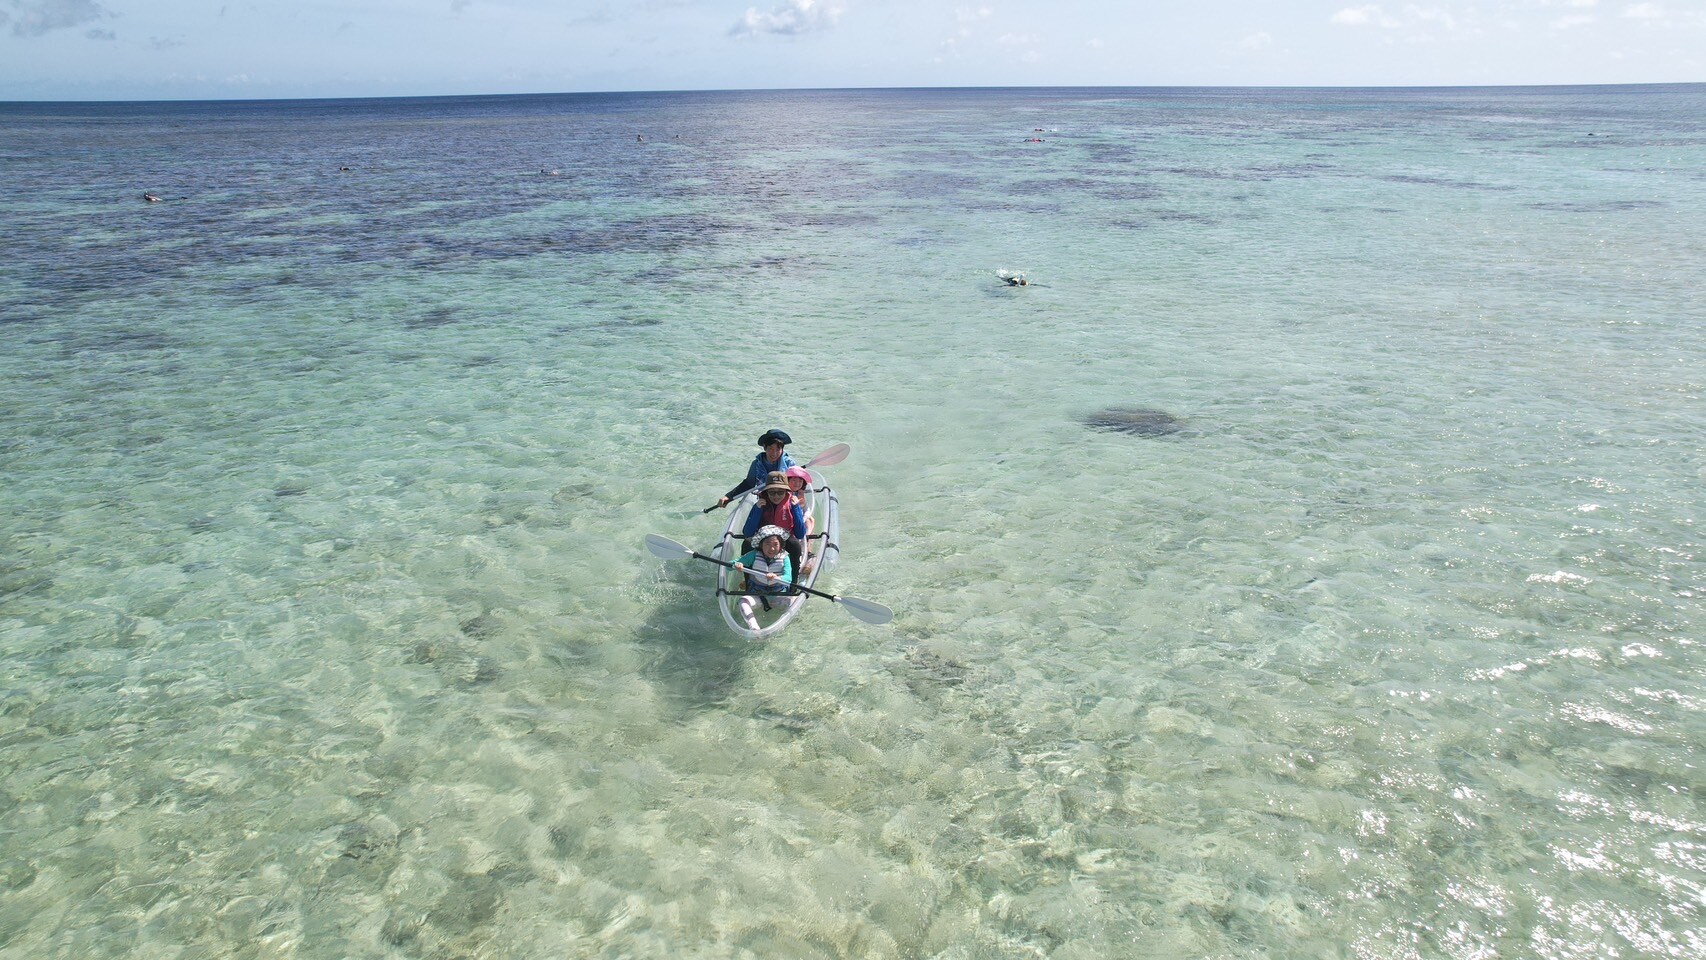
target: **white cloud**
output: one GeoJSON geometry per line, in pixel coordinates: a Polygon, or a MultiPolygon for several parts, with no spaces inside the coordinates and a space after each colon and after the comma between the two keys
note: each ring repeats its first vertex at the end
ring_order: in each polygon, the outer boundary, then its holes
{"type": "MultiPolygon", "coordinates": [[[[974,27],[981,21],[987,20],[995,15],[993,9],[987,6],[960,6],[955,9],[954,16],[957,25],[950,36],[939,44],[939,49],[945,52],[948,57],[956,59],[960,56],[960,41],[972,39],[975,33],[974,27]]],[[[937,57],[935,62],[939,63],[944,62],[942,57],[937,57]]],[[[1000,39],[1004,43],[1009,42],[1008,36],[1000,39]]]]}
{"type": "Polygon", "coordinates": [[[1656,21],[1665,19],[1665,12],[1659,4],[1651,2],[1643,2],[1626,7],[1623,13],[1625,18],[1649,21],[1656,21]]]}
{"type": "Polygon", "coordinates": [[[1086,46],[1092,49],[1102,49],[1104,45],[1104,41],[1100,38],[1093,38],[1086,42],[1086,46]]]}
{"type": "Polygon", "coordinates": [[[1566,6],[1583,9],[1592,8],[1597,6],[1599,0],[1568,0],[1566,6]]]}
{"type": "Polygon", "coordinates": [[[814,0],[786,0],[768,13],[761,13],[756,7],[748,9],[742,18],[730,31],[731,36],[755,36],[762,33],[795,36],[833,27],[843,12],[841,7],[814,0]]]}
{"type": "Polygon", "coordinates": [[[24,37],[41,36],[58,29],[74,28],[113,16],[95,0],[12,0],[11,5],[16,13],[16,20],[10,24],[13,36],[24,37]]]}
{"type": "Polygon", "coordinates": [[[1571,14],[1553,20],[1550,27],[1554,30],[1561,31],[1589,25],[1596,22],[1597,18],[1591,15],[1571,14]]]}
{"type": "Polygon", "coordinates": [[[1039,62],[1041,58],[1037,50],[1038,38],[1030,34],[1018,33],[1007,33],[996,38],[996,44],[1000,46],[1020,48],[1018,60],[1027,64],[1039,62]]]}
{"type": "Polygon", "coordinates": [[[1372,5],[1342,9],[1329,18],[1329,22],[1335,24],[1357,26],[1373,23],[1381,14],[1380,7],[1372,5]]]}
{"type": "Polygon", "coordinates": [[[1456,20],[1449,11],[1438,7],[1423,8],[1411,5],[1405,7],[1404,12],[1405,16],[1415,22],[1442,26],[1448,30],[1456,29],[1456,20]]]}
{"type": "Polygon", "coordinates": [[[1237,45],[1239,49],[1252,51],[1262,49],[1273,44],[1273,37],[1264,30],[1245,37],[1239,41],[1237,45]]]}
{"type": "Polygon", "coordinates": [[[956,30],[955,35],[962,38],[969,38],[974,34],[973,25],[979,21],[987,19],[993,16],[993,10],[988,7],[973,8],[961,6],[955,10],[955,19],[959,25],[956,30]]]}
{"type": "MultiPolygon", "coordinates": [[[[1368,4],[1363,6],[1342,8],[1328,19],[1334,25],[1357,27],[1376,26],[1385,30],[1438,28],[1447,31],[1456,31],[1459,27],[1459,20],[1451,10],[1445,7],[1408,4],[1395,13],[1389,12],[1380,5],[1368,4]]],[[[1476,19],[1471,9],[1469,19],[1472,25],[1476,19]]],[[[1426,39],[1426,35],[1417,35],[1414,39],[1426,39]]]]}

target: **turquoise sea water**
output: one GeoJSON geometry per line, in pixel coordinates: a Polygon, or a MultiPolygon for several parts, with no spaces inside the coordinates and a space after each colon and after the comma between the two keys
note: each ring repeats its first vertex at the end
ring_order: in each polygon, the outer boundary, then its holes
{"type": "Polygon", "coordinates": [[[1702,506],[1706,458],[1706,86],[1395,91],[1078,90],[691,94],[258,104],[0,105],[0,783],[0,957],[1051,957],[1706,957],[1702,506]],[[648,555],[647,532],[705,546],[721,526],[699,510],[731,486],[768,427],[788,429],[802,458],[842,441],[843,558],[823,585],[897,610],[880,628],[823,603],[763,645],[729,635],[710,601],[711,569],[648,555]],[[1148,410],[1135,434],[1087,426],[1108,408],[1148,410]],[[1007,288],[995,270],[1025,270],[1035,286],[1007,288]]]}

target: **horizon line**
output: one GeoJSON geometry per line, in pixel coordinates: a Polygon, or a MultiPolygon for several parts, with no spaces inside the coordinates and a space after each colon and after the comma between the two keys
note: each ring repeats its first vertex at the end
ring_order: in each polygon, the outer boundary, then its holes
{"type": "Polygon", "coordinates": [[[1658,81],[1654,82],[1442,84],[1411,85],[1399,84],[1206,84],[1092,85],[1065,84],[1016,86],[1008,85],[955,85],[823,87],[778,87],[549,91],[494,93],[447,93],[379,95],[123,99],[119,98],[0,100],[0,106],[23,105],[98,105],[224,103],[327,103],[361,101],[525,98],[529,97],[630,96],[669,94],[913,92],[922,91],[1050,91],[1073,90],[1135,91],[1363,91],[1402,92],[1484,90],[1544,90],[1679,87],[1706,87],[1706,81],[1658,81]]]}

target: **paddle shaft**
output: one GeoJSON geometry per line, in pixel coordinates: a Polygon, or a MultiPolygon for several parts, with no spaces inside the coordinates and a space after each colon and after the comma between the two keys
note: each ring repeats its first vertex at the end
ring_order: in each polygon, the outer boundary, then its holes
{"type": "MultiPolygon", "coordinates": [[[[894,612],[884,605],[860,598],[839,596],[796,585],[794,589],[799,592],[824,598],[838,604],[858,620],[877,625],[889,623],[894,619],[894,612]]],[[[734,564],[699,553],[675,541],[650,533],[645,539],[648,551],[663,559],[679,559],[694,558],[708,561],[727,568],[733,568],[734,564]]]]}
{"type": "MultiPolygon", "coordinates": [[[[841,600],[839,596],[800,585],[794,584],[793,589],[808,594],[837,602],[841,600]]],[[[720,566],[731,569],[735,569],[735,564],[730,562],[720,560],[689,549],[687,554],[695,558],[711,562],[720,566]]],[[[760,576],[760,574],[742,570],[755,577],[760,576]]]]}

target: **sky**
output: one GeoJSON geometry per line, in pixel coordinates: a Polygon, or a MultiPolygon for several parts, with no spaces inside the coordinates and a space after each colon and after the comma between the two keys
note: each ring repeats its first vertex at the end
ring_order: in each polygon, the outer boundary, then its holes
{"type": "Polygon", "coordinates": [[[1706,82],[1706,0],[1094,0],[758,0],[417,0],[0,0],[0,100],[231,99],[717,89],[958,86],[1397,86],[1706,82]]]}

